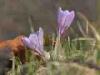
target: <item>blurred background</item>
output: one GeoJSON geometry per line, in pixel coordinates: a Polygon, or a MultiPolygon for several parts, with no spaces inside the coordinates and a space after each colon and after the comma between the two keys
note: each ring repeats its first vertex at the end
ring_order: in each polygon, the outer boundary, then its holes
{"type": "MultiPolygon", "coordinates": [[[[40,26],[43,27],[45,32],[48,33],[56,32],[56,27],[57,23],[56,22],[57,14],[57,10],[60,5],[63,9],[74,10],[77,12],[75,13],[80,12],[86,16],[89,21],[90,22],[94,24],[96,28],[97,27],[99,30],[100,18],[100,0],[0,0],[0,39],[7,39],[16,37],[18,35],[22,35],[22,34],[26,35],[30,33],[30,25],[32,25],[35,29],[36,31],[40,26]]],[[[72,24],[73,27],[76,25],[72,24]]],[[[77,15],[76,16],[77,18],[77,15]]]]}

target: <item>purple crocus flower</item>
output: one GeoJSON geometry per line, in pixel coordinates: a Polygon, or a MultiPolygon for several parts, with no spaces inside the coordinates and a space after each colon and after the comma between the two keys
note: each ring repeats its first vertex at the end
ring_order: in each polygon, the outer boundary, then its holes
{"type": "Polygon", "coordinates": [[[63,11],[61,7],[58,9],[58,17],[57,15],[58,19],[57,18],[58,26],[58,35],[62,35],[67,28],[68,30],[68,28],[71,24],[75,16],[75,12],[74,11],[70,11],[70,12],[67,10],[63,11]]]}
{"type": "Polygon", "coordinates": [[[42,28],[40,26],[39,31],[31,33],[29,37],[26,37],[22,38],[24,44],[29,48],[33,50],[34,50],[41,55],[43,54],[43,48],[44,50],[43,45],[43,37],[44,33],[42,28]]]}

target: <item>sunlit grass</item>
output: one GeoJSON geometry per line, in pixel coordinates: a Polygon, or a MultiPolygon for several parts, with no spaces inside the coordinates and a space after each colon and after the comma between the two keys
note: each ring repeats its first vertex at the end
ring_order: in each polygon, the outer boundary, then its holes
{"type": "MultiPolygon", "coordinates": [[[[40,64],[42,63],[36,59],[33,55],[29,55],[31,54],[27,52],[26,56],[28,61],[30,61],[26,64],[22,65],[17,59],[13,58],[13,66],[12,70],[11,70],[9,75],[21,75],[22,72],[22,74],[25,73],[27,75],[41,75],[43,72],[43,75],[59,75],[57,74],[63,75],[67,75],[65,74],[72,75],[86,75],[84,74],[85,72],[85,67],[88,68],[88,65],[84,63],[93,63],[97,65],[98,66],[100,66],[100,53],[99,55],[100,51],[99,48],[95,48],[95,45],[94,47],[95,43],[93,46],[90,45],[94,43],[93,42],[93,40],[90,39],[90,41],[85,38],[84,37],[84,42],[82,38],[81,40],[79,39],[71,40],[69,38],[63,45],[62,43],[62,47],[63,48],[59,49],[64,51],[64,55],[62,55],[61,51],[57,54],[59,54],[65,57],[66,58],[62,58],[58,57],[57,58],[52,60],[52,58],[54,58],[55,55],[53,55],[52,51],[54,51],[53,49],[50,53],[50,50],[49,53],[51,56],[51,58],[48,60],[47,61],[45,66],[40,64]],[[82,65],[84,68],[84,70],[79,70],[82,68],[78,69],[80,68],[72,65],[75,63],[77,63],[75,64],[81,67],[82,65]],[[18,67],[15,67],[15,63],[16,65],[18,67]],[[75,74],[73,73],[78,72],[75,74]],[[92,42],[93,43],[89,43],[90,42],[92,42]],[[77,40],[78,40],[78,44],[77,41],[77,40]],[[88,48],[91,47],[93,48],[88,48]],[[97,51],[96,53],[94,52],[97,51]],[[64,66],[67,65],[69,66],[64,66]],[[80,45],[79,44],[80,41],[80,45]]],[[[91,67],[90,70],[92,71],[91,67]]],[[[94,69],[95,71],[95,68],[94,69]]]]}

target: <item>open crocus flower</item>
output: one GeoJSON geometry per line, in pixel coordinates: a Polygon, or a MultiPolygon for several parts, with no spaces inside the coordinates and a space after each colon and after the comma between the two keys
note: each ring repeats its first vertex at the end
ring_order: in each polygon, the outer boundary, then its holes
{"type": "Polygon", "coordinates": [[[62,35],[67,28],[68,30],[68,28],[71,24],[75,16],[75,15],[74,11],[70,11],[70,12],[67,10],[63,11],[61,8],[61,6],[58,11],[58,16],[57,14],[58,19],[57,17],[58,27],[58,35],[62,35]]]}
{"type": "Polygon", "coordinates": [[[43,33],[44,35],[43,30],[40,26],[39,31],[31,33],[29,37],[23,37],[22,39],[24,44],[29,48],[33,50],[35,50],[35,52],[40,53],[38,54],[43,55],[43,48],[44,50],[43,45],[43,33]]]}

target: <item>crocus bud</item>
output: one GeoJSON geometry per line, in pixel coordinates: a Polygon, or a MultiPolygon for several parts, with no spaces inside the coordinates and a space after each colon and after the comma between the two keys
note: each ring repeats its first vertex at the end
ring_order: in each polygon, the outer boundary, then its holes
{"type": "Polygon", "coordinates": [[[68,29],[72,22],[75,16],[75,12],[73,11],[69,11],[67,10],[63,11],[61,7],[58,9],[57,21],[58,23],[58,35],[62,35],[66,29],[68,29]]]}
{"type": "Polygon", "coordinates": [[[43,49],[44,51],[43,44],[43,37],[44,33],[42,28],[40,26],[39,31],[31,33],[29,37],[23,37],[22,39],[24,44],[29,48],[33,50],[36,50],[34,51],[41,55],[43,54],[43,49]]]}

